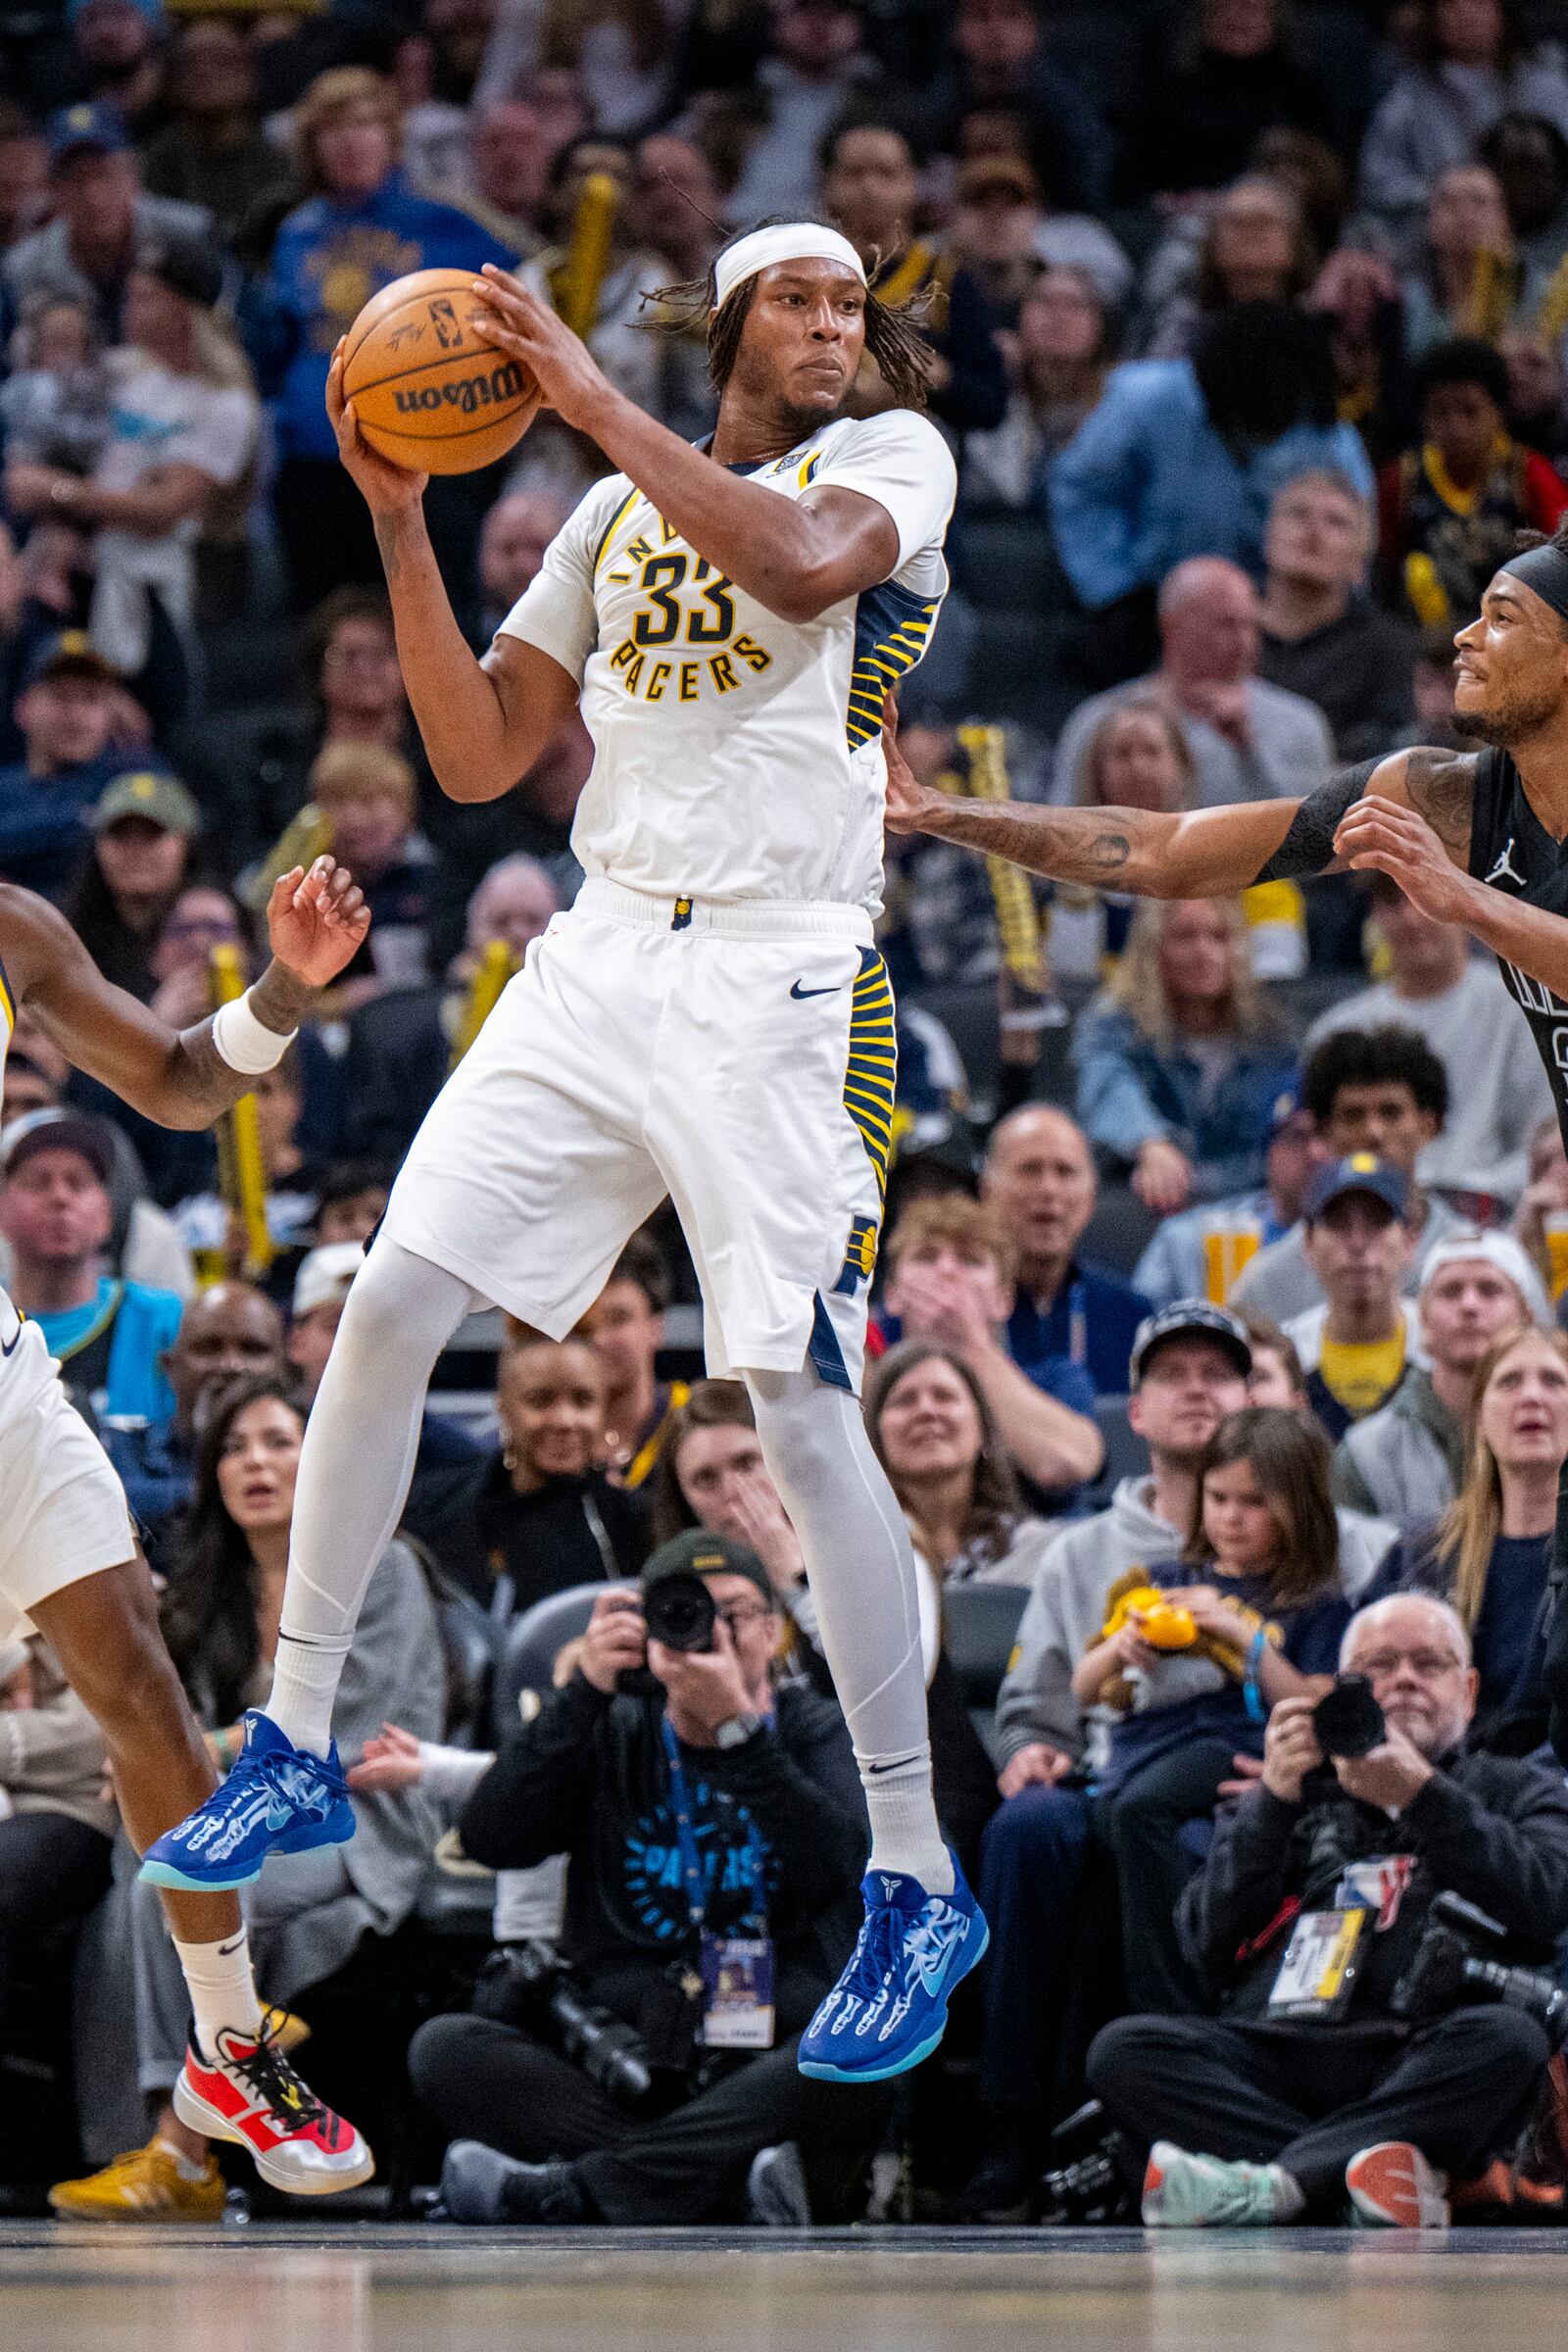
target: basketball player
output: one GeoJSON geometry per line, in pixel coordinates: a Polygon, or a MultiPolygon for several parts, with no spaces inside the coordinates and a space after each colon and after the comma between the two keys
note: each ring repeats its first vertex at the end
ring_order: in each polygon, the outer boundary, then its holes
{"type": "MultiPolygon", "coordinates": [[[[889,818],[898,830],[927,831],[1055,879],[1172,899],[1235,893],[1258,882],[1344,870],[1378,870],[1394,878],[1411,904],[1435,920],[1462,926],[1496,955],[1504,980],[1528,1020],[1552,1085],[1560,1127],[1568,1140],[1568,529],[1567,522],[1548,540],[1521,533],[1521,550],[1494,575],[1479,617],[1457,634],[1456,724],[1488,748],[1473,754],[1415,748],[1340,772],[1302,802],[1269,802],[1171,816],[1121,808],[1075,810],[954,801],[919,785],[889,742],[889,818]]],[[[1544,1662],[1554,1749],[1568,1761],[1568,1491],[1559,1505],[1544,1662]]]]}
{"type": "MultiPolygon", "coordinates": [[[[160,1634],[153,1589],[120,1481],[96,1438],[69,1401],[41,1332],[0,1294],[0,1642],[30,1626],[44,1637],[107,1740],[122,1822],[140,1851],[214,1788],[214,1769],[160,1634]]],[[[0,1078],[17,1012],[24,1008],[69,1059],[153,1121],[176,1129],[206,1128],[284,1054],[314,995],[351,961],[368,929],[368,913],[347,870],[325,857],[279,879],[267,910],[273,959],[261,979],[214,1017],[178,1034],[100,974],[63,916],[31,892],[0,883],[0,1078]]],[[[370,2178],[374,2164],[360,2134],[314,2097],[270,2040],[258,2004],[240,1903],[232,1892],[177,1890],[164,1899],[190,1993],[196,2030],[172,2100],[186,2128],[246,2145],[269,2182],[299,2194],[332,2193],[370,2178]]]]}
{"type": "MultiPolygon", "coordinates": [[[[883,694],[922,654],[948,582],[941,548],[956,485],[946,444],[907,404],[861,422],[840,416],[867,347],[899,403],[919,400],[918,345],[868,294],[860,257],[838,232],[808,223],[765,226],[725,248],[703,294],[719,418],[709,448],[693,449],[614,391],[554,312],[496,271],[477,284],[489,342],[532,370],[548,403],[620,469],[586,495],[481,663],[464,646],[421,517],[423,480],[372,455],[342,399],[340,354],[327,393],[344,461],[371,507],[393,603],[404,676],[435,773],[450,797],[480,802],[507,792],[579,703],[597,751],[572,836],[588,879],[571,912],[554,919],[425,1121],[349,1300],[307,1435],[272,1694],[246,1737],[253,1762],[282,1755],[312,1777],[317,1819],[343,1817],[329,1742],[331,1698],[366,1583],[400,1514],[433,1360],[463,1317],[483,1299],[563,1338],[596,1298],[628,1236],[669,1192],[703,1282],[708,1371],[746,1380],[768,1466],[804,1545],[828,1655],[857,1749],[873,1832],[864,1927],[852,1963],[801,2041],[802,2068],[826,2080],[875,2080],[912,2067],[941,2038],[950,1991],[984,1951],[986,1927],[939,1833],[932,1801],[914,1564],[902,1515],[865,1436],[857,1398],[894,1102],[894,1002],[871,933],[881,886],[883,694]]],[[[257,1810],[241,1773],[155,1850],[151,1868],[178,1885],[233,1884],[311,1809],[257,1810]]],[[[741,1717],[718,1734],[725,1746],[771,1737],[766,1721],[741,1717]]]]}

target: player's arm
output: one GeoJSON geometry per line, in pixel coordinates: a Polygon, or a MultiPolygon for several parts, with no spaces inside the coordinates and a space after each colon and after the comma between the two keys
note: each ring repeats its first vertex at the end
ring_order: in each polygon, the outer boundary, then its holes
{"type": "Polygon", "coordinates": [[[542,650],[515,637],[500,636],[481,662],[470,650],[458,624],[429,538],[422,504],[428,477],[384,461],[364,443],[342,390],[342,343],[329,369],[326,400],[343,463],[370,508],[393,612],[400,669],[431,768],[446,796],[458,802],[489,802],[511,790],[541,756],[578,702],[578,681],[542,650]]]}
{"type": "MultiPolygon", "coordinates": [[[[490,312],[482,330],[496,348],[520,361],[539,380],[548,401],[567,422],[590,436],[611,462],[646,494],[671,528],[764,608],[787,622],[808,622],[841,601],[889,578],[900,562],[898,530],[889,512],[872,496],[825,484],[791,502],[713,462],[612,388],[575,335],[545,302],[489,266],[476,287],[490,312]]],[[[860,290],[850,283],[845,298],[858,303],[860,290]]]]}
{"type": "MultiPolygon", "coordinates": [[[[19,1002],[71,1061],[156,1123],[175,1129],[204,1129],[253,1088],[255,1077],[232,1066],[216,1046],[212,1018],[177,1033],[138,1000],[105,979],[67,921],[46,902],[15,886],[0,885],[8,972],[19,1002]]],[[[324,857],[278,879],[267,912],[274,958],[245,996],[251,1015],[282,1044],[306,1016],[319,992],[349,963],[368,933],[370,915],[348,870],[324,857]]]]}

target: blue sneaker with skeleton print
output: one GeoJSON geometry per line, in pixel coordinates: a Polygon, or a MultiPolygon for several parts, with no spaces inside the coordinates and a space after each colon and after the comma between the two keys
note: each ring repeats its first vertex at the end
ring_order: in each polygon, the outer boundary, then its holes
{"type": "Polygon", "coordinates": [[[334,1742],[326,1759],[298,1748],[263,1711],[252,1709],[245,1715],[242,1751],[226,1777],[201,1806],[150,1846],[139,1875],[157,1885],[201,1893],[230,1889],[257,1879],[270,1852],[296,1853],[349,1840],[357,1827],[334,1742]]]}
{"type": "Polygon", "coordinates": [[[951,1895],[931,1894],[910,1875],[872,1871],[861,1882],[866,1913],[854,1953],[838,1983],[819,2007],[800,2042],[798,2062],[801,2073],[815,2079],[846,2082],[875,2082],[906,2072],[927,2057],[943,2038],[951,1990],[981,1961],[990,1939],[987,1924],[954,1855],[955,1886],[951,1895]]]}

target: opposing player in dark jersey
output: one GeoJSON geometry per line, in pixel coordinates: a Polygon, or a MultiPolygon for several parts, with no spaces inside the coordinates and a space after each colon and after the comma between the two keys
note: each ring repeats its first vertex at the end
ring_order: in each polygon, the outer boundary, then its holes
{"type": "MultiPolygon", "coordinates": [[[[897,830],[928,832],[1061,881],[1172,900],[1234,894],[1259,882],[1373,868],[1394,878],[1413,906],[1434,919],[1462,926],[1495,954],[1507,986],[1529,1021],[1551,1083],[1560,1126],[1568,1141],[1568,527],[1565,523],[1548,541],[1530,533],[1486,589],[1480,617],[1457,635],[1456,722],[1484,748],[1471,755],[1417,747],[1339,772],[1304,800],[1263,802],[1177,814],[1114,808],[1072,809],[955,800],[916,782],[889,734],[889,821],[897,830]]],[[[1545,1664],[1553,1746],[1568,1761],[1568,1496],[1560,1500],[1545,1664]]]]}

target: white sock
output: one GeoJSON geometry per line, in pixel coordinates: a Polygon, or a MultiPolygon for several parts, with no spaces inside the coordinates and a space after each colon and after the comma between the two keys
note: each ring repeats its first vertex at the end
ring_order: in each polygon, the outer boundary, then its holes
{"type": "Polygon", "coordinates": [[[868,1870],[906,1873],[932,1893],[951,1893],[955,1883],[951,1856],[938,1832],[934,1852],[931,1834],[934,1817],[931,1790],[931,1754],[928,1740],[915,1752],[893,1758],[858,1756],[873,1838],[868,1870]]]}
{"type": "Polygon", "coordinates": [[[157,2143],[172,2159],[181,2180],[188,2182],[197,2182],[205,2180],[210,2166],[211,2159],[200,2160],[192,2159],[170,2140],[159,2134],[157,2143]]]}
{"type": "Polygon", "coordinates": [[[1289,2223],[1305,2210],[1307,2199],[1295,2176],[1280,2164],[1270,2164],[1264,2168],[1270,2181],[1277,2220],[1282,2224],[1289,2223]]]}
{"type": "Polygon", "coordinates": [[[247,1931],[243,1926],[236,1936],[221,1942],[188,1943],[173,1939],[191,2000],[198,2052],[211,2064],[218,2055],[218,2034],[225,2029],[249,2040],[260,2037],[263,2020],[254,1984],[247,1931]]]}
{"type": "Polygon", "coordinates": [[[352,1637],[301,1636],[280,1628],[274,1659],[273,1678],[265,1712],[295,1745],[324,1759],[330,1747],[333,1703],[352,1637]]]}

